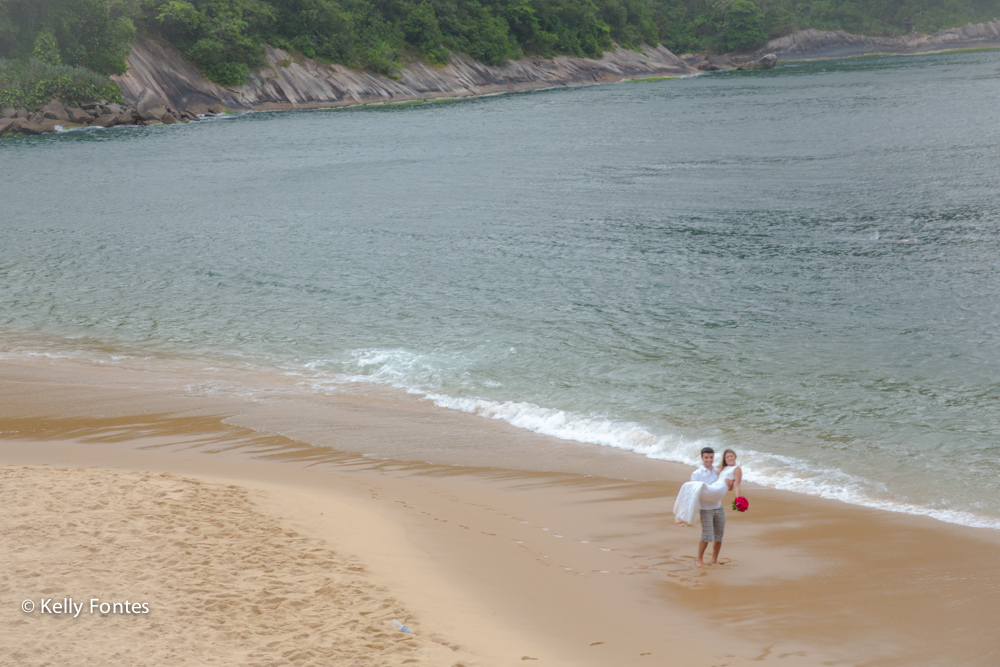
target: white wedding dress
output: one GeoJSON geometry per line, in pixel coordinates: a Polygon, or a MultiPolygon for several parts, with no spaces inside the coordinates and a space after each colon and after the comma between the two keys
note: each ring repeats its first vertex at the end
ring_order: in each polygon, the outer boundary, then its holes
{"type": "Polygon", "coordinates": [[[699,515],[700,502],[718,502],[725,496],[729,489],[727,481],[735,477],[736,466],[727,466],[716,482],[709,484],[698,481],[690,481],[683,484],[679,491],[674,507],[675,520],[679,523],[693,525],[694,518],[699,515]]]}

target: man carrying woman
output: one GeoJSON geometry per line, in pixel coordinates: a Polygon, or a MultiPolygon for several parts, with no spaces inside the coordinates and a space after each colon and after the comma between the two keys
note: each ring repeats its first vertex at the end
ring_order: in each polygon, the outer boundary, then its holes
{"type": "Polygon", "coordinates": [[[697,567],[704,567],[704,556],[709,542],[713,542],[712,564],[717,564],[724,533],[726,518],[721,502],[727,491],[735,487],[737,496],[740,496],[741,469],[736,464],[736,453],[729,448],[724,452],[721,468],[718,472],[713,469],[715,451],[708,446],[701,450],[702,466],[692,473],[690,481],[681,486],[674,508],[677,525],[692,524],[694,511],[698,509],[702,526],[702,533],[696,563],[697,567]]]}

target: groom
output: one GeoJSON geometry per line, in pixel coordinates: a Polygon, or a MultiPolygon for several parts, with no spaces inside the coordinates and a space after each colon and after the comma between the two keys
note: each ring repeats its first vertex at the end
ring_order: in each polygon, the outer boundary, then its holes
{"type": "MultiPolygon", "coordinates": [[[[720,501],[711,502],[699,501],[702,532],[696,563],[697,567],[704,567],[704,555],[709,541],[713,542],[713,549],[712,564],[717,564],[722,542],[726,520],[725,514],[720,501]]],[[[718,473],[713,469],[714,451],[711,447],[706,447],[701,450],[702,466],[692,473],[691,481],[704,482],[707,486],[717,481],[719,477],[718,473]]],[[[733,480],[727,480],[728,487],[732,489],[734,484],[733,480]]]]}

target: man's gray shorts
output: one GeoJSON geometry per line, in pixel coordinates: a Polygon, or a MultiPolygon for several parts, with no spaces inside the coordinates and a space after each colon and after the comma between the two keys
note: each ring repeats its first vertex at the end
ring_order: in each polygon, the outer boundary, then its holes
{"type": "Polygon", "coordinates": [[[722,508],[718,508],[711,510],[700,510],[700,517],[702,528],[701,542],[722,542],[726,520],[725,514],[722,508]]]}

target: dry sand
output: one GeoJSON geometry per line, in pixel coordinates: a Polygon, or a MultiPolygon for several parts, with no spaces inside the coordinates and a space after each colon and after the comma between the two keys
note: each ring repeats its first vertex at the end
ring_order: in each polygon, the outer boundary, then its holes
{"type": "Polygon", "coordinates": [[[325,543],[294,532],[255,506],[244,488],[169,474],[74,468],[8,466],[0,468],[0,500],[6,508],[0,554],[4,574],[0,586],[0,599],[11,602],[0,611],[2,664],[61,665],[71,664],[168,665],[450,665],[457,661],[446,640],[400,633],[391,624],[391,619],[407,619],[409,612],[381,586],[376,585],[358,560],[332,551],[325,543]],[[33,600],[35,612],[27,614],[13,602],[33,600]]]}
{"type": "MultiPolygon", "coordinates": [[[[7,508],[1,528],[0,664],[52,664],[527,665],[982,665],[1000,665],[998,536],[994,533],[747,486],[752,511],[730,517],[721,565],[700,570],[693,565],[697,530],[673,527],[669,510],[685,469],[622,456],[610,469],[619,476],[379,461],[303,444],[222,422],[236,413],[225,402],[161,391],[126,373],[61,365],[0,363],[0,477],[7,508]],[[148,602],[150,614],[66,617],[19,611],[22,599],[73,598],[148,602]],[[417,635],[398,634],[388,622],[405,618],[417,635]],[[625,480],[623,469],[644,473],[625,480]]],[[[501,424],[487,433],[461,415],[413,405],[414,438],[499,443],[508,432],[514,446],[527,436],[501,424]]],[[[375,431],[396,421],[393,403],[366,399],[336,410],[375,431]]]]}

